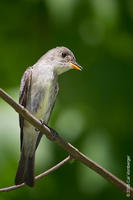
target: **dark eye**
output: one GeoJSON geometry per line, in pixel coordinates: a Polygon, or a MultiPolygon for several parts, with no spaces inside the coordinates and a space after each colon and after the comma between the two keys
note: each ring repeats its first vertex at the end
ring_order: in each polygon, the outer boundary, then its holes
{"type": "Polygon", "coordinates": [[[63,58],[67,56],[67,54],[66,53],[62,53],[62,56],[63,58]]]}

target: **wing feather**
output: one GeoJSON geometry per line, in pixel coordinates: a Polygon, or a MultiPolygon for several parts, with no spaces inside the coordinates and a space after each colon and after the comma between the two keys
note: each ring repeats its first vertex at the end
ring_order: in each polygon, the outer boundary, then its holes
{"type": "MultiPolygon", "coordinates": [[[[22,77],[20,89],[19,102],[22,106],[26,107],[26,104],[29,91],[31,86],[32,74],[32,67],[29,67],[24,73],[23,77],[22,77]]],[[[20,136],[21,144],[20,148],[22,149],[23,134],[24,118],[20,115],[19,114],[19,118],[20,132],[20,136]]]]}

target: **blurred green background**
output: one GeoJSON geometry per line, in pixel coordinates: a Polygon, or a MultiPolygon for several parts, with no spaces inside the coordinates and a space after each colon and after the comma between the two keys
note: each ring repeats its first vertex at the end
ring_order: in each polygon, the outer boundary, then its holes
{"type": "MultiPolygon", "coordinates": [[[[131,157],[130,170],[130,182],[133,187],[133,173],[132,169],[133,163],[133,94],[132,90],[133,84],[133,1],[129,0],[32,0],[0,0],[0,87],[7,91],[12,97],[18,101],[19,88],[21,77],[26,68],[32,65],[48,50],[57,46],[65,46],[71,49],[77,58],[77,62],[81,64],[85,69],[81,72],[73,70],[61,75],[59,80],[60,88],[56,103],[49,125],[57,130],[63,138],[70,142],[89,157],[107,169],[126,182],[127,155],[131,157]]],[[[55,199],[74,199],[81,200],[92,199],[97,200],[102,199],[127,199],[126,195],[121,193],[119,190],[101,177],[80,163],[75,161],[62,167],[46,177],[38,181],[33,189],[26,187],[7,193],[0,193],[0,200],[17,199],[46,199],[50,200],[55,199]]],[[[19,157],[19,135],[18,114],[9,106],[4,101],[0,99],[0,188],[13,185],[19,157]]],[[[67,154],[64,150],[44,137],[43,138],[36,154],[36,174],[40,173],[62,160],[67,154]]]]}

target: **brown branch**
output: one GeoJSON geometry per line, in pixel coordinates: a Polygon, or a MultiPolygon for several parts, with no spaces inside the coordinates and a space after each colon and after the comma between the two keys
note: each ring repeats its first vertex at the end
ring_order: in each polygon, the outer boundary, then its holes
{"type": "Polygon", "coordinates": [[[122,191],[126,193],[128,188],[128,191],[130,191],[130,196],[133,197],[133,188],[131,187],[127,184],[105,169],[87,157],[83,154],[77,149],[60,137],[54,130],[54,132],[56,135],[54,133],[54,138],[53,136],[53,131],[48,127],[44,125],[32,115],[22,106],[17,103],[5,92],[1,89],[0,90],[0,96],[10,105],[21,115],[35,127],[43,134],[44,134],[49,138],[53,140],[54,139],[55,143],[62,147],[72,155],[72,157],[78,160],[106,179],[107,180],[122,191]]]}
{"type": "MultiPolygon", "coordinates": [[[[42,178],[43,177],[51,173],[63,165],[67,162],[72,159],[71,156],[66,157],[64,160],[63,160],[51,168],[35,177],[35,181],[42,178]]],[[[6,192],[11,191],[17,189],[26,185],[27,184],[23,183],[19,185],[14,185],[9,187],[3,188],[0,189],[0,192],[6,192]]]]}

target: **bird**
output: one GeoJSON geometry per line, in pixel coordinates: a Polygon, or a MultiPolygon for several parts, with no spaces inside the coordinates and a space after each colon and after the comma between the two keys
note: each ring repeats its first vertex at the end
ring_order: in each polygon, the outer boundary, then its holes
{"type": "MultiPolygon", "coordinates": [[[[47,125],[52,112],[59,89],[58,82],[58,76],[63,73],[71,69],[82,70],[82,67],[77,63],[74,55],[71,50],[65,47],[61,46],[62,47],[57,47],[50,50],[43,55],[34,65],[27,68],[22,77],[21,81],[19,99],[19,103],[31,113],[35,117],[43,123],[47,125]]],[[[32,188],[34,185],[34,171],[35,153],[38,146],[42,137],[42,133],[40,132],[20,115],[19,114],[20,138],[20,159],[19,161],[15,179],[15,185],[18,185],[24,183],[32,188]]]]}

